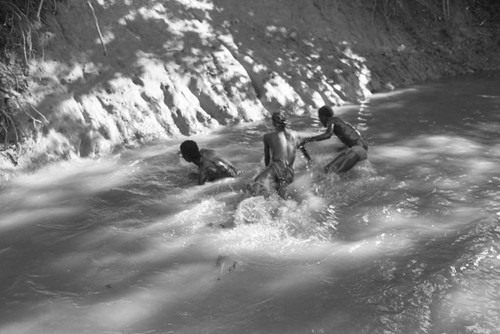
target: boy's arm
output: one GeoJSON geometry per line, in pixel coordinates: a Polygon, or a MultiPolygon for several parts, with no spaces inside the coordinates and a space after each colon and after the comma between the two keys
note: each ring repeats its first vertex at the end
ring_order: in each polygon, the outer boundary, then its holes
{"type": "Polygon", "coordinates": [[[239,173],[239,170],[235,168],[233,164],[229,161],[227,159],[219,157],[219,161],[223,163],[224,165],[228,169],[230,174],[234,177],[239,173]]]}
{"type": "Polygon", "coordinates": [[[303,155],[309,163],[312,159],[310,155],[306,149],[304,145],[305,144],[303,141],[304,139],[300,137],[296,136],[295,139],[295,144],[297,148],[299,148],[303,155]]]}
{"type": "Polygon", "coordinates": [[[203,185],[207,180],[207,174],[204,169],[205,168],[200,168],[199,172],[198,183],[199,185],[203,185]]]}
{"type": "Polygon", "coordinates": [[[315,141],[320,141],[328,139],[332,137],[334,133],[334,126],[333,122],[330,122],[325,132],[321,134],[316,136],[310,137],[303,139],[302,140],[299,145],[299,147],[302,146],[307,143],[315,141]]]}
{"type": "Polygon", "coordinates": [[[304,146],[300,146],[299,148],[301,151],[303,155],[309,163],[310,162],[312,161],[312,159],[309,153],[304,146]]]}
{"type": "Polygon", "coordinates": [[[269,165],[270,161],[270,151],[269,144],[268,144],[266,136],[264,136],[264,152],[265,166],[267,167],[269,165]]]}

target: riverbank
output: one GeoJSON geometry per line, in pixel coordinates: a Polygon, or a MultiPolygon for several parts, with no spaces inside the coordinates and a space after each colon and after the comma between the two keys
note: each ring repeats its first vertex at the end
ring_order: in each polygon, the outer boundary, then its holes
{"type": "Polygon", "coordinates": [[[425,1],[397,6],[384,6],[380,0],[368,5],[362,1],[343,2],[322,0],[306,1],[259,0],[248,2],[231,0],[107,1],[71,1],[46,3],[42,23],[22,87],[13,94],[2,93],[6,110],[11,110],[12,122],[4,117],[4,125],[15,124],[15,129],[3,130],[4,144],[0,169],[33,168],[58,160],[76,157],[93,158],[109,154],[118,148],[178,136],[188,136],[231,124],[259,120],[279,108],[294,114],[310,113],[323,104],[340,105],[362,101],[371,94],[442,77],[497,68],[499,64],[495,22],[481,8],[465,7],[459,2],[447,10],[425,1]]]}

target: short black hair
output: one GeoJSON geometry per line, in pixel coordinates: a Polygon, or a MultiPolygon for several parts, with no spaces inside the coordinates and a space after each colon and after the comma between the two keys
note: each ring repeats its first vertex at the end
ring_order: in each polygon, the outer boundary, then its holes
{"type": "Polygon", "coordinates": [[[327,117],[331,117],[335,115],[334,114],[333,109],[329,106],[325,105],[318,109],[318,115],[327,117]]]}
{"type": "Polygon", "coordinates": [[[198,146],[196,142],[192,140],[187,140],[180,144],[180,149],[183,156],[188,158],[190,160],[196,160],[201,157],[200,152],[198,146]]]}
{"type": "Polygon", "coordinates": [[[279,112],[274,112],[271,117],[273,125],[274,125],[277,130],[283,130],[287,127],[288,123],[288,121],[285,113],[281,111],[279,112]]]}

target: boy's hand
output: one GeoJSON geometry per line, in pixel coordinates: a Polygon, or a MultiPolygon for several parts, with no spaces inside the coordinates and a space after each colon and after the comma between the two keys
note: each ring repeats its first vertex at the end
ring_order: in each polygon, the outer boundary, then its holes
{"type": "Polygon", "coordinates": [[[312,160],[312,159],[308,152],[305,148],[304,146],[299,146],[300,149],[304,156],[307,160],[307,162],[311,162],[312,160]]]}

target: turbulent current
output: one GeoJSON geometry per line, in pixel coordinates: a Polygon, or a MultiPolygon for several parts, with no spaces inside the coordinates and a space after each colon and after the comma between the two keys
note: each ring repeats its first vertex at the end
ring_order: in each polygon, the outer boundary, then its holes
{"type": "MultiPolygon", "coordinates": [[[[301,157],[297,157],[295,182],[288,188],[289,199],[250,197],[243,190],[263,166],[262,134],[270,130],[268,122],[233,126],[193,138],[201,147],[214,149],[242,171],[239,177],[198,186],[193,175],[197,168],[181,160],[178,151],[181,139],[157,143],[135,150],[127,150],[105,159],[62,162],[30,174],[18,175],[0,190],[0,333],[459,333],[500,333],[500,89],[500,73],[489,73],[419,86],[372,97],[360,106],[336,108],[337,114],[357,127],[370,144],[369,159],[342,176],[322,173],[340,143],[337,139],[307,145],[315,162],[309,167],[301,157]]],[[[302,135],[318,134],[321,129],[313,110],[292,120],[292,127],[302,135]]]]}

